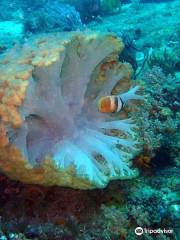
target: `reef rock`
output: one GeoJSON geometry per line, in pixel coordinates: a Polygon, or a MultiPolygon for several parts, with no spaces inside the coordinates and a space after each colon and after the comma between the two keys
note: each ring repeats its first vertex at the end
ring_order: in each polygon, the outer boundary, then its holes
{"type": "Polygon", "coordinates": [[[11,178],[25,182],[49,186],[56,185],[83,189],[102,188],[106,186],[110,180],[132,178],[137,172],[130,168],[132,158],[136,150],[136,143],[132,138],[134,125],[130,119],[125,119],[125,115],[120,119],[121,114],[106,114],[98,112],[97,101],[101,96],[110,95],[113,89],[114,94],[121,92],[127,92],[128,98],[139,99],[132,87],[128,92],[132,70],[130,64],[118,62],[119,53],[123,50],[123,42],[114,35],[90,32],[84,33],[73,32],[69,33],[46,34],[37,36],[27,41],[23,46],[15,47],[1,57],[0,64],[0,170],[11,178]]]}

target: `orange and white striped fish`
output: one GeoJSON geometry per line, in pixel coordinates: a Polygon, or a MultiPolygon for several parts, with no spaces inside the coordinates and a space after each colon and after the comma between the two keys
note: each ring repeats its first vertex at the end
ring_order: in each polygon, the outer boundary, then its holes
{"type": "Polygon", "coordinates": [[[110,96],[105,96],[100,98],[98,102],[98,110],[103,113],[115,113],[121,111],[125,104],[120,96],[121,95],[112,95],[110,96]]]}
{"type": "Polygon", "coordinates": [[[119,95],[115,95],[105,96],[101,97],[98,102],[98,108],[99,112],[104,113],[113,113],[120,112],[123,108],[129,101],[130,100],[142,100],[144,99],[143,96],[140,95],[136,93],[139,89],[139,86],[136,86],[119,95]]]}

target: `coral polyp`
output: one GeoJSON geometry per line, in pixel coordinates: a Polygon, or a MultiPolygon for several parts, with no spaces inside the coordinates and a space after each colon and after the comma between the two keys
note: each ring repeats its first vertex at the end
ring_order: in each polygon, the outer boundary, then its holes
{"type": "Polygon", "coordinates": [[[120,115],[106,114],[98,111],[97,102],[101,97],[111,95],[114,87],[119,91],[126,104],[129,100],[142,98],[136,94],[138,87],[130,88],[131,68],[129,64],[118,62],[118,57],[123,48],[123,44],[120,39],[110,34],[88,33],[50,34],[41,35],[31,39],[22,46],[15,48],[2,56],[0,69],[1,73],[0,80],[0,124],[1,128],[0,153],[0,169],[10,177],[25,182],[47,185],[58,185],[83,189],[102,188],[106,186],[111,179],[126,179],[134,176],[136,172],[130,168],[130,161],[136,150],[136,142],[131,137],[134,125],[130,119],[121,119],[120,115]]]}

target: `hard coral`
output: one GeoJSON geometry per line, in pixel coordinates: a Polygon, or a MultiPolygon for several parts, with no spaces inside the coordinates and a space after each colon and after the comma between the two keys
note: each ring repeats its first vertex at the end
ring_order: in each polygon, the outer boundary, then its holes
{"type": "MultiPolygon", "coordinates": [[[[42,35],[29,40],[25,45],[4,55],[0,61],[0,90],[2,94],[0,106],[0,118],[2,129],[1,133],[4,139],[0,147],[0,169],[12,178],[27,182],[46,185],[60,185],[85,189],[98,187],[99,188],[105,187],[111,179],[124,179],[133,177],[136,171],[129,169],[129,161],[136,150],[134,141],[130,139],[134,125],[131,120],[121,119],[116,119],[112,116],[98,112],[97,101],[101,96],[110,94],[115,85],[119,92],[127,91],[130,85],[131,69],[129,64],[118,62],[118,56],[123,48],[123,43],[113,35],[94,33],[63,33],[42,35]]],[[[135,87],[122,95],[129,99],[140,99],[134,92],[139,88],[135,87]]]]}

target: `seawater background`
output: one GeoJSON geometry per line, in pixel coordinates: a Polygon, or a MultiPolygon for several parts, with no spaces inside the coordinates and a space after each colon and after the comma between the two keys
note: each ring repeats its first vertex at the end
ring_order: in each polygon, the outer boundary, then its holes
{"type": "Polygon", "coordinates": [[[143,234],[140,239],[179,239],[178,232],[179,228],[178,221],[180,217],[179,208],[179,180],[178,176],[179,170],[179,134],[178,130],[180,117],[179,86],[180,77],[179,72],[180,65],[179,61],[180,51],[180,27],[179,23],[180,9],[179,1],[155,1],[151,2],[134,0],[129,2],[112,0],[95,1],[85,0],[44,1],[0,0],[0,54],[3,55],[7,50],[15,45],[24,43],[30,36],[47,32],[96,30],[112,32],[122,38],[125,44],[125,48],[120,60],[129,62],[133,66],[135,78],[141,81],[145,86],[144,94],[146,95],[146,100],[137,113],[139,131],[144,143],[143,149],[139,156],[133,160],[135,165],[140,169],[140,177],[129,181],[118,181],[110,183],[108,187],[102,190],[84,191],[54,187],[50,188],[24,184],[12,181],[2,174],[0,178],[0,214],[1,218],[0,229],[0,239],[103,239],[137,239],[134,230],[137,226],[145,227],[149,229],[174,229],[174,234],[143,234]]]}

